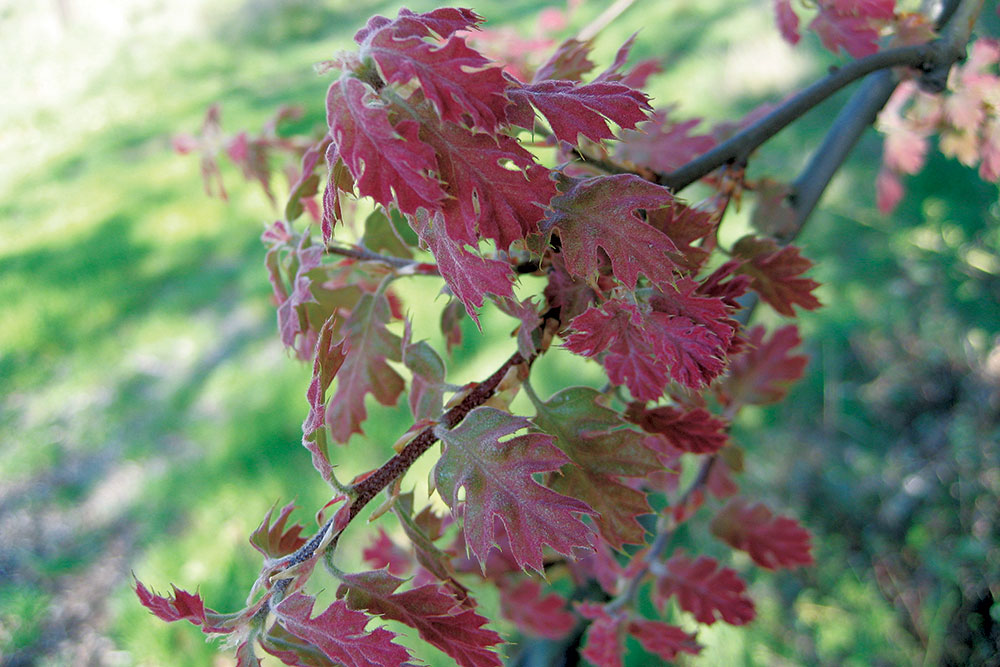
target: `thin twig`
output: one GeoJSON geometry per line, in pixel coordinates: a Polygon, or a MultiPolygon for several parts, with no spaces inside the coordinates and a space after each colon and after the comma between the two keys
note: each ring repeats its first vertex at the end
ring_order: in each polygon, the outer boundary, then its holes
{"type": "Polygon", "coordinates": [[[359,246],[348,247],[328,244],[326,248],[327,253],[364,261],[378,262],[401,270],[403,274],[410,273],[422,275],[438,275],[438,270],[435,264],[421,262],[406,258],[379,254],[359,246]]]}

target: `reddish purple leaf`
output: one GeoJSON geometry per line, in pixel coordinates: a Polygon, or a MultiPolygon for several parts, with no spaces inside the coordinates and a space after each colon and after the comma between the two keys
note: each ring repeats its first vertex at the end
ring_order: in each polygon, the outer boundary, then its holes
{"type": "Polygon", "coordinates": [[[381,627],[369,632],[364,631],[371,618],[362,612],[350,610],[344,602],[339,600],[330,605],[322,614],[312,617],[315,599],[298,592],[285,599],[274,608],[278,620],[287,631],[321,650],[326,657],[345,667],[399,667],[412,664],[408,650],[392,641],[397,635],[381,627]]]}
{"type": "Polygon", "coordinates": [[[491,293],[501,297],[513,297],[512,282],[516,278],[508,262],[485,258],[465,247],[461,241],[455,241],[447,235],[443,218],[438,214],[432,218],[421,211],[412,220],[413,227],[434,255],[440,273],[454,294],[465,306],[467,312],[478,325],[479,321],[476,309],[482,306],[486,294],[491,293]]]}
{"type": "Polygon", "coordinates": [[[710,625],[721,619],[732,625],[744,625],[755,618],[755,608],[751,599],[745,595],[746,586],[733,569],[721,567],[715,559],[703,555],[693,560],[683,554],[677,554],[667,562],[665,571],[657,577],[655,599],[661,610],[671,596],[676,596],[681,609],[692,613],[698,622],[710,625]]]}
{"type": "Polygon", "coordinates": [[[437,121],[434,117],[424,117],[421,126],[421,138],[437,157],[438,175],[447,185],[447,193],[450,197],[442,206],[447,234],[454,242],[477,246],[481,237],[493,239],[501,250],[506,250],[511,243],[537,231],[539,221],[544,217],[544,208],[556,193],[554,182],[550,178],[548,169],[536,163],[533,156],[513,138],[503,134],[495,136],[473,132],[459,125],[437,121]]]}
{"type": "Polygon", "coordinates": [[[591,71],[595,65],[588,57],[593,46],[590,40],[583,42],[570,38],[561,43],[551,57],[536,70],[533,82],[539,82],[552,79],[580,81],[583,75],[591,71]]]}
{"type": "Polygon", "coordinates": [[[404,213],[414,213],[419,207],[436,208],[446,195],[441,186],[430,174],[437,170],[434,150],[418,138],[419,125],[413,120],[401,120],[392,125],[387,106],[379,100],[375,91],[357,79],[346,75],[330,86],[327,98],[327,118],[333,140],[327,159],[332,169],[335,163],[335,156],[339,156],[350,171],[361,195],[369,196],[384,206],[397,205],[404,213]]]}
{"type": "Polygon", "coordinates": [[[876,53],[878,49],[879,30],[877,26],[867,17],[839,13],[835,11],[821,10],[809,25],[810,29],[818,34],[823,45],[834,53],[841,49],[855,58],[859,58],[876,53]]]}
{"type": "Polygon", "coordinates": [[[557,639],[567,636],[576,624],[576,620],[566,607],[567,601],[559,595],[551,592],[544,596],[541,583],[533,579],[524,579],[513,585],[505,585],[500,588],[500,606],[502,615],[513,622],[521,632],[533,636],[557,639]]]}
{"type": "Polygon", "coordinates": [[[481,565],[501,532],[505,532],[510,539],[511,552],[520,568],[543,569],[543,545],[547,544],[561,554],[572,556],[574,549],[590,550],[591,532],[576,515],[595,513],[585,502],[559,494],[537,483],[532,474],[557,470],[569,461],[554,444],[552,436],[535,433],[499,440],[531,425],[529,421],[490,407],[478,407],[469,413],[461,424],[451,430],[440,428],[436,433],[445,444],[445,450],[435,467],[435,482],[443,499],[455,512],[459,503],[459,489],[465,488],[464,531],[468,548],[481,565]]]}
{"type": "Polygon", "coordinates": [[[558,139],[576,145],[580,134],[595,142],[614,137],[607,123],[608,119],[627,130],[646,119],[646,113],[650,108],[645,94],[617,82],[607,81],[581,84],[565,80],[549,80],[510,88],[507,96],[516,104],[509,113],[512,123],[528,129],[533,129],[535,115],[532,106],[544,116],[558,139]]]}
{"type": "Polygon", "coordinates": [[[232,622],[233,617],[222,615],[210,609],[205,608],[203,600],[196,594],[191,594],[181,589],[173,587],[173,597],[164,597],[151,592],[140,582],[136,580],[136,593],[142,604],[160,619],[169,622],[181,620],[187,620],[193,624],[201,626],[204,633],[209,634],[219,633],[223,634],[233,632],[232,622]],[[231,622],[226,625],[218,625],[227,621],[231,622]]]}
{"type": "Polygon", "coordinates": [[[791,317],[795,315],[793,304],[807,310],[813,310],[820,307],[821,303],[812,293],[819,285],[816,281],[800,276],[812,267],[812,262],[799,254],[799,249],[793,246],[780,247],[774,239],[746,236],[737,241],[733,248],[734,256],[746,260],[739,270],[751,277],[751,287],[770,305],[780,314],[791,317]]]}
{"type": "Polygon", "coordinates": [[[572,321],[570,326],[577,332],[566,338],[565,347],[578,354],[591,357],[608,350],[602,362],[612,382],[626,385],[635,398],[641,400],[655,400],[663,394],[669,376],[684,386],[699,389],[707,385],[725,369],[725,356],[730,343],[711,329],[687,316],[671,314],[654,310],[644,311],[637,306],[620,300],[608,300],[600,309],[593,307],[572,321]]]}
{"type": "Polygon", "coordinates": [[[631,414],[630,419],[646,431],[664,436],[671,446],[681,451],[699,454],[709,454],[717,452],[728,444],[727,423],[712,416],[707,410],[700,408],[685,410],[670,406],[661,406],[631,414]]]}
{"type": "Polygon", "coordinates": [[[409,554],[393,542],[384,529],[380,527],[378,534],[374,541],[362,550],[362,558],[373,567],[377,569],[386,568],[391,575],[403,575],[410,571],[412,564],[409,554]]]}
{"type": "Polygon", "coordinates": [[[786,568],[813,564],[810,534],[794,519],[773,515],[770,509],[762,503],[750,504],[745,500],[737,498],[730,501],[714,518],[711,524],[712,533],[734,548],[746,551],[757,564],[767,569],[786,568]]]}
{"type": "Polygon", "coordinates": [[[445,652],[463,667],[498,667],[502,664],[497,654],[489,648],[503,642],[497,633],[482,627],[487,621],[473,610],[463,606],[437,586],[427,585],[399,593],[395,592],[404,582],[382,570],[344,575],[336,596],[344,598],[351,609],[363,609],[387,619],[398,621],[416,629],[424,640],[445,652]]]}
{"type": "Polygon", "coordinates": [[[628,619],[626,615],[620,612],[613,617],[607,613],[604,606],[596,603],[578,603],[577,610],[585,617],[592,621],[586,632],[581,655],[596,667],[622,667],[624,650],[624,625],[628,619]]]}
{"type": "Polygon", "coordinates": [[[326,403],[326,392],[337,373],[347,358],[347,340],[342,340],[337,343],[333,343],[333,335],[335,315],[331,315],[320,330],[314,354],[313,377],[306,394],[310,407],[310,411],[303,424],[303,444],[311,453],[314,466],[328,482],[332,480],[332,470],[326,445],[325,421],[326,403]]]}
{"type": "Polygon", "coordinates": [[[373,26],[374,21],[369,22],[368,28],[358,33],[355,38],[361,46],[359,56],[361,60],[374,59],[385,83],[403,85],[413,80],[419,81],[424,97],[434,105],[443,120],[461,124],[467,114],[472,120],[473,126],[489,132],[505,120],[505,108],[509,102],[505,94],[507,83],[499,67],[468,46],[462,38],[451,34],[456,25],[467,22],[461,29],[470,27],[482,19],[470,12],[460,17],[454,16],[440,21],[431,17],[433,13],[415,16],[404,9],[397,20],[373,26]],[[424,39],[430,31],[451,35],[444,44],[432,44],[424,39]]]}
{"type": "Polygon", "coordinates": [[[672,204],[674,199],[668,190],[630,174],[599,176],[575,182],[567,192],[553,198],[550,204],[551,211],[541,226],[544,232],[558,231],[567,270],[572,274],[589,280],[595,277],[603,261],[602,249],[608,254],[615,277],[629,288],[635,288],[640,272],[660,287],[673,283],[673,265],[667,255],[678,250],[670,238],[638,217],[637,211],[641,209],[655,209],[672,204]]]}
{"type": "Polygon", "coordinates": [[[750,329],[747,335],[748,349],[731,362],[729,376],[718,385],[717,393],[724,404],[747,405],[751,404],[762,405],[777,402],[785,396],[790,384],[802,377],[809,358],[791,353],[801,342],[796,325],[789,325],[778,330],[765,342],[764,337],[765,329],[759,325],[750,329]]]}
{"type": "Polygon", "coordinates": [[[628,624],[627,629],[629,634],[636,638],[644,649],[664,660],[674,660],[679,653],[687,653],[693,655],[698,655],[703,647],[697,643],[695,635],[684,632],[682,628],[662,622],[643,619],[635,619],[628,624]]]}

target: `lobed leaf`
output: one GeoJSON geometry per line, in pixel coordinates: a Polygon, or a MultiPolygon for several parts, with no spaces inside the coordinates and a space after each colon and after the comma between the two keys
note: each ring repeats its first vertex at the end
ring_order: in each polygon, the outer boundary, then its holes
{"type": "Polygon", "coordinates": [[[746,586],[734,570],[720,566],[715,559],[705,556],[692,559],[681,553],[669,559],[664,571],[657,576],[654,598],[661,610],[671,596],[675,596],[682,610],[692,613],[698,622],[710,625],[721,619],[732,625],[744,625],[755,618],[755,608],[751,599],[745,595],[746,586]]]}
{"type": "Polygon", "coordinates": [[[330,605],[322,614],[312,617],[315,598],[296,592],[274,607],[274,612],[282,626],[289,632],[319,649],[327,657],[343,667],[392,667],[413,666],[409,652],[402,646],[393,642],[395,634],[382,627],[366,633],[365,628],[371,620],[366,614],[349,609],[346,603],[339,600],[330,605]]]}
{"type": "Polygon", "coordinates": [[[426,585],[399,593],[394,592],[405,582],[381,570],[343,575],[337,593],[352,609],[364,609],[383,618],[397,621],[416,629],[424,640],[445,652],[463,667],[498,667],[502,664],[496,653],[490,649],[502,641],[498,633],[481,627],[488,621],[470,608],[460,606],[454,598],[435,585],[426,585]]]}
{"type": "Polygon", "coordinates": [[[557,470],[569,460],[554,444],[552,436],[536,433],[519,436],[504,441],[500,439],[530,426],[532,422],[491,407],[477,407],[455,429],[439,429],[438,435],[445,444],[445,449],[434,470],[435,483],[445,502],[454,511],[458,508],[460,488],[465,488],[464,530],[467,546],[482,566],[501,529],[509,538],[511,553],[520,568],[543,569],[543,545],[547,544],[560,553],[570,557],[576,548],[590,550],[591,532],[576,515],[595,513],[583,500],[562,495],[537,483],[532,474],[557,470]]]}
{"type": "Polygon", "coordinates": [[[555,491],[583,500],[600,514],[594,519],[604,538],[613,548],[621,550],[624,544],[643,544],[645,531],[636,518],[640,515],[652,513],[645,494],[622,483],[619,477],[642,477],[662,467],[653,451],[645,446],[643,434],[627,428],[617,412],[599,404],[600,393],[588,387],[570,387],[557,393],[544,403],[533,399],[537,412],[534,422],[544,432],[554,437],[554,443],[572,462],[563,466],[560,473],[550,484],[555,491]]]}
{"type": "Polygon", "coordinates": [[[811,554],[811,536],[795,519],[775,515],[762,503],[750,504],[745,500],[737,498],[732,500],[716,515],[711,523],[712,533],[734,548],[746,551],[757,564],[767,569],[788,568],[814,563],[811,554]]]}

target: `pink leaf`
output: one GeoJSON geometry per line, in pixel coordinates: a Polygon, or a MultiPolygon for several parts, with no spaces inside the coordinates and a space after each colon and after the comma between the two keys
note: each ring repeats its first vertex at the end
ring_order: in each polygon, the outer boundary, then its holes
{"type": "Polygon", "coordinates": [[[458,507],[460,489],[465,488],[464,530],[468,548],[481,564],[502,530],[509,537],[512,554],[520,568],[543,569],[543,545],[547,544],[560,553],[569,556],[577,548],[590,551],[591,532],[576,515],[595,513],[585,502],[559,494],[537,483],[532,474],[557,470],[569,460],[554,444],[551,436],[535,433],[499,440],[531,425],[529,421],[490,407],[478,407],[469,413],[461,424],[450,430],[441,428],[437,433],[446,447],[434,470],[436,485],[446,503],[454,510],[458,507]]]}
{"type": "Polygon", "coordinates": [[[396,667],[414,664],[409,661],[410,655],[406,649],[392,641],[396,635],[381,627],[366,633],[365,628],[371,620],[366,614],[349,609],[345,603],[339,600],[330,605],[322,614],[311,618],[315,599],[297,592],[284,600],[273,609],[279,621],[286,630],[321,650],[324,655],[343,667],[396,667]]]}
{"type": "Polygon", "coordinates": [[[662,608],[671,596],[676,596],[681,609],[692,613],[698,622],[710,625],[721,619],[732,625],[743,625],[750,622],[756,616],[753,602],[745,594],[746,586],[733,569],[721,567],[715,559],[703,555],[693,560],[683,554],[677,554],[666,563],[666,571],[657,578],[655,596],[658,606],[662,608]]]}
{"type": "Polygon", "coordinates": [[[542,226],[544,232],[558,230],[567,269],[571,274],[587,279],[594,278],[603,261],[602,249],[608,254],[615,277],[631,289],[636,287],[639,272],[661,287],[673,283],[673,270],[667,254],[678,250],[670,238],[638,217],[637,211],[641,209],[656,209],[673,203],[674,199],[668,190],[630,174],[599,176],[575,182],[569,191],[553,198],[550,203],[551,211],[542,226]]]}
{"type": "Polygon", "coordinates": [[[751,504],[742,499],[733,499],[716,515],[711,524],[713,534],[734,548],[746,551],[757,564],[768,569],[783,567],[789,568],[802,565],[809,565],[814,562],[810,553],[811,541],[809,533],[794,519],[774,515],[763,503],[751,504]]]}
{"type": "Polygon", "coordinates": [[[364,609],[383,618],[397,621],[416,629],[424,640],[445,652],[463,667],[498,667],[502,664],[496,653],[489,648],[502,642],[498,634],[482,627],[487,620],[471,609],[460,606],[456,600],[437,586],[426,585],[399,593],[395,592],[404,582],[382,570],[345,575],[336,594],[354,609],[364,609]]]}
{"type": "Polygon", "coordinates": [[[537,580],[525,579],[514,585],[503,585],[500,590],[500,602],[502,615],[516,624],[519,630],[525,634],[552,639],[559,639],[566,636],[573,628],[576,622],[574,617],[566,608],[566,600],[555,593],[543,594],[542,586],[537,580]]]}
{"type": "Polygon", "coordinates": [[[904,189],[899,175],[895,172],[885,168],[881,168],[876,179],[876,196],[877,206],[880,212],[884,214],[888,214],[892,212],[904,195],[904,189]]]}

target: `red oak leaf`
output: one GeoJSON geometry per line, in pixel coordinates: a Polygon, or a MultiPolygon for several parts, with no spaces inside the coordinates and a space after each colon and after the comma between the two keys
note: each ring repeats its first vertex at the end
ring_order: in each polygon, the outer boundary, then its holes
{"type": "Polygon", "coordinates": [[[795,315],[793,304],[807,310],[812,310],[820,307],[821,303],[811,292],[820,285],[816,281],[800,276],[811,267],[813,263],[799,254],[799,249],[793,246],[780,247],[774,239],[746,236],[737,241],[733,248],[733,255],[745,260],[739,271],[751,277],[751,287],[770,305],[780,314],[791,317],[795,315]]]}
{"type": "Polygon", "coordinates": [[[599,249],[603,249],[610,259],[614,276],[629,288],[634,288],[640,272],[660,287],[673,283],[673,265],[666,254],[678,251],[670,238],[638,217],[637,211],[641,209],[655,209],[674,203],[670,191],[630,174],[620,174],[612,176],[599,176],[575,182],[567,192],[553,198],[550,203],[551,211],[542,224],[542,232],[558,231],[567,270],[573,275],[592,280],[603,262],[599,249]]]}
{"type": "Polygon", "coordinates": [[[551,483],[553,489],[568,496],[582,499],[600,514],[595,520],[604,538],[613,548],[621,550],[624,544],[643,544],[645,532],[636,517],[651,512],[644,493],[621,483],[619,477],[642,477],[662,467],[653,451],[645,446],[643,433],[623,428],[624,424],[617,412],[599,404],[600,394],[594,389],[583,387],[571,387],[557,393],[544,403],[532,396],[537,412],[534,421],[542,431],[553,436],[556,444],[571,461],[551,483]]]}
{"type": "Polygon", "coordinates": [[[557,639],[564,637],[574,628],[576,621],[573,615],[566,608],[566,600],[556,593],[543,594],[542,585],[538,581],[531,579],[524,579],[513,585],[505,585],[500,588],[500,606],[502,615],[513,622],[521,632],[533,636],[557,639]]]}
{"type": "Polygon", "coordinates": [[[592,357],[607,350],[602,362],[612,382],[626,385],[635,398],[642,400],[655,400],[663,394],[669,376],[685,386],[696,389],[706,386],[725,369],[725,355],[731,341],[720,337],[711,329],[687,316],[652,310],[646,313],[636,305],[612,298],[600,308],[593,307],[572,321],[571,326],[576,332],[567,338],[564,345],[574,353],[592,357]]]}
{"type": "Polygon", "coordinates": [[[799,20],[791,5],[791,0],[774,0],[774,6],[778,27],[783,38],[789,43],[793,45],[797,44],[801,37],[799,30],[799,20]]]}
{"type": "Polygon", "coordinates": [[[746,551],[757,564],[767,569],[788,568],[813,564],[810,534],[794,519],[773,515],[770,509],[761,503],[751,504],[742,499],[737,498],[730,501],[714,518],[711,523],[712,533],[734,548],[746,551]]]}
{"type": "Polygon", "coordinates": [[[420,83],[424,98],[429,99],[444,120],[460,124],[468,114],[474,126],[492,132],[505,118],[505,107],[509,102],[505,94],[507,83],[499,67],[468,46],[462,38],[451,33],[472,27],[482,19],[468,10],[457,10],[466,13],[462,16],[453,15],[443,20],[434,17],[435,12],[418,16],[404,9],[395,21],[370,22],[366,28],[356,34],[355,39],[361,46],[359,56],[362,61],[373,58],[385,83],[403,85],[414,79],[420,83]],[[442,44],[434,44],[424,40],[431,32],[450,37],[442,44]]]}
{"type": "Polygon", "coordinates": [[[502,664],[496,653],[489,648],[502,642],[498,633],[481,627],[488,621],[473,610],[462,606],[442,589],[434,585],[426,585],[399,593],[395,592],[404,582],[382,570],[344,575],[336,596],[344,599],[352,609],[364,609],[383,618],[397,621],[416,629],[424,640],[445,652],[463,667],[498,667],[502,664]]]}
{"type": "Polygon", "coordinates": [[[577,610],[586,618],[591,619],[591,623],[587,630],[581,655],[597,667],[622,667],[623,663],[624,646],[623,637],[624,625],[628,619],[626,614],[619,612],[613,617],[607,613],[604,606],[596,603],[578,603],[577,610]]]}
{"type": "Polygon", "coordinates": [[[235,627],[227,627],[226,622],[234,620],[234,616],[225,616],[205,607],[203,601],[198,594],[191,594],[181,589],[173,587],[173,597],[164,597],[151,592],[140,582],[136,581],[136,593],[142,604],[160,619],[169,622],[181,620],[187,620],[193,624],[201,626],[203,632],[209,634],[218,633],[223,634],[232,632],[235,627]]]}
{"type": "Polygon", "coordinates": [[[714,147],[716,143],[715,139],[709,135],[691,133],[701,122],[700,117],[678,123],[668,119],[672,107],[655,111],[649,121],[642,124],[634,131],[626,131],[621,134],[621,140],[617,145],[616,156],[623,161],[660,172],[668,172],[674,170],[714,147]]]}
{"type": "Polygon", "coordinates": [[[565,80],[553,79],[511,88],[507,94],[515,106],[507,113],[514,124],[529,129],[533,129],[535,115],[532,106],[544,116],[558,139],[576,145],[580,134],[595,142],[614,137],[606,121],[610,120],[623,128],[630,129],[646,119],[646,113],[650,108],[645,94],[617,82],[606,81],[581,84],[565,80]]]}
{"type": "Polygon", "coordinates": [[[445,449],[434,470],[435,481],[443,499],[454,510],[458,507],[460,489],[465,488],[464,531],[468,548],[481,564],[502,530],[509,536],[511,552],[519,567],[541,571],[543,567],[543,545],[547,544],[560,553],[570,556],[575,548],[590,550],[591,532],[575,514],[594,514],[593,510],[583,501],[556,493],[534,481],[532,474],[557,470],[569,461],[553,443],[552,436],[536,433],[519,436],[500,442],[502,438],[532,425],[528,420],[490,407],[478,407],[467,415],[461,424],[451,430],[440,428],[436,433],[445,444],[445,449]]]}
{"type": "Polygon", "coordinates": [[[339,600],[330,605],[323,613],[311,618],[315,599],[299,592],[285,599],[273,609],[282,626],[290,633],[316,647],[328,658],[345,667],[395,667],[415,664],[409,661],[410,654],[404,647],[393,642],[395,634],[382,627],[366,633],[365,628],[372,619],[365,614],[348,608],[347,604],[339,600]]]}
{"type": "Polygon", "coordinates": [[[672,406],[661,406],[652,409],[629,413],[629,418],[647,432],[659,434],[665,437],[672,447],[685,452],[700,454],[716,453],[728,443],[727,424],[720,419],[714,418],[706,409],[698,408],[686,411],[672,406]]]}
{"type": "Polygon", "coordinates": [[[394,406],[406,385],[401,377],[386,361],[401,361],[401,339],[386,328],[390,315],[389,303],[384,294],[364,294],[343,325],[346,358],[338,373],[337,388],[326,409],[326,421],[336,442],[345,443],[353,433],[361,433],[361,424],[368,415],[363,401],[369,392],[383,405],[394,406]]]}
{"type": "Polygon", "coordinates": [[[404,575],[411,569],[412,565],[409,554],[393,542],[384,529],[380,527],[378,535],[373,542],[362,550],[362,558],[376,568],[386,568],[391,575],[404,575]]]}
{"type": "Polygon", "coordinates": [[[703,555],[694,560],[683,554],[679,554],[668,560],[665,570],[657,578],[654,598],[661,610],[671,596],[676,596],[681,608],[693,614],[698,622],[710,625],[720,619],[732,625],[742,625],[750,622],[755,616],[755,608],[751,599],[745,595],[746,586],[733,569],[721,567],[715,559],[703,555]]]}
{"type": "Polygon", "coordinates": [[[684,632],[682,628],[662,622],[643,619],[634,619],[627,626],[628,633],[637,639],[642,647],[649,652],[665,660],[674,660],[679,653],[687,653],[693,655],[698,655],[703,647],[697,643],[695,635],[684,632]]]}
{"type": "Polygon", "coordinates": [[[453,293],[464,305],[471,318],[479,325],[477,309],[482,306],[486,293],[492,293],[501,297],[513,297],[512,282],[515,277],[510,265],[506,262],[482,257],[477,253],[465,248],[463,242],[454,240],[448,236],[444,221],[440,213],[432,217],[421,211],[412,218],[412,224],[419,237],[424,241],[434,256],[440,273],[453,293]]]}
{"type": "Polygon", "coordinates": [[[495,240],[500,249],[505,250],[512,242],[538,230],[538,224],[544,215],[544,208],[556,192],[549,170],[534,162],[534,157],[513,138],[503,134],[493,136],[483,133],[474,133],[465,127],[451,123],[442,123],[435,118],[424,116],[421,125],[421,138],[436,154],[439,176],[446,184],[450,198],[441,206],[448,235],[453,241],[477,246],[480,236],[495,240]]]}
{"type": "Polygon", "coordinates": [[[414,213],[419,207],[436,208],[445,196],[440,184],[429,174],[437,169],[434,150],[418,138],[419,125],[414,120],[401,120],[393,124],[390,120],[388,107],[379,100],[374,90],[356,78],[344,74],[340,80],[332,84],[327,95],[327,119],[333,141],[328,154],[328,163],[332,169],[338,156],[344,162],[354,179],[361,195],[370,197],[387,208],[394,203],[403,213],[414,213]]]}
{"type": "Polygon", "coordinates": [[[269,510],[258,528],[251,534],[250,542],[252,546],[268,558],[279,558],[294,552],[307,541],[301,536],[302,524],[294,524],[286,530],[285,527],[288,517],[295,508],[294,503],[288,503],[280,512],[272,525],[271,520],[274,507],[269,510]]]}
{"type": "Polygon", "coordinates": [[[791,353],[801,342],[796,325],[789,325],[776,331],[768,341],[764,341],[765,329],[759,325],[751,328],[747,335],[748,349],[731,361],[729,376],[717,386],[717,394],[725,405],[762,405],[777,402],[785,396],[791,383],[801,378],[809,358],[791,353]]]}

